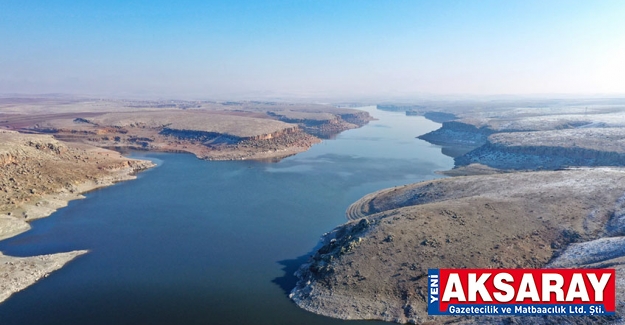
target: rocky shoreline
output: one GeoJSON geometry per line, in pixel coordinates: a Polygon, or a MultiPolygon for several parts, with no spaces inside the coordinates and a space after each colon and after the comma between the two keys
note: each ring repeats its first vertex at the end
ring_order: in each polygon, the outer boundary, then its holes
{"type": "Polygon", "coordinates": [[[455,158],[456,166],[464,166],[474,163],[478,163],[499,169],[525,170],[530,169],[545,169],[552,170],[560,168],[588,166],[625,166],[625,128],[582,128],[564,130],[505,133],[494,134],[488,138],[487,142],[478,148],[462,156],[455,158]]]}
{"type": "Polygon", "coordinates": [[[39,280],[48,276],[52,272],[61,268],[67,263],[80,256],[89,252],[85,250],[78,250],[69,252],[43,255],[27,257],[17,257],[5,256],[0,251],[0,276],[3,280],[0,284],[0,303],[6,300],[13,294],[26,288],[39,280]]]}
{"type": "MultiPolygon", "coordinates": [[[[118,182],[134,179],[137,172],[155,166],[152,162],[126,158],[117,152],[105,148],[120,150],[142,150],[168,152],[189,152],[201,159],[214,160],[239,160],[248,159],[274,161],[308,150],[312,145],[321,142],[319,137],[330,137],[345,130],[360,127],[372,119],[366,112],[315,105],[302,107],[286,104],[264,103],[187,103],[163,108],[152,102],[142,102],[139,108],[134,101],[93,102],[81,100],[60,101],[37,99],[15,112],[10,112],[16,108],[9,99],[5,108],[0,105],[0,182],[0,240],[15,236],[30,229],[30,221],[48,216],[72,200],[84,198],[83,193],[118,182]],[[48,113],[50,105],[57,108],[55,114],[48,113]],[[264,109],[268,109],[273,114],[265,114],[264,109]]],[[[28,257],[13,257],[0,254],[0,275],[3,279],[0,289],[0,304],[12,294],[29,286],[87,251],[76,251],[28,257]]]]}
{"type": "Polygon", "coordinates": [[[451,108],[432,113],[423,105],[404,106],[388,105],[382,109],[405,111],[409,115],[423,115],[443,123],[442,128],[418,137],[442,148],[444,154],[447,148],[470,148],[463,152],[454,149],[456,168],[442,173],[453,177],[385,189],[369,194],[352,204],[346,211],[349,222],[324,235],[319,248],[297,272],[298,283],[289,296],[301,308],[322,315],[343,319],[379,320],[401,323],[426,324],[621,324],[625,322],[625,208],[625,152],[625,113],[612,107],[583,114],[578,113],[579,108],[554,108],[551,115],[532,109],[464,109],[451,108]],[[617,276],[617,315],[612,317],[525,317],[521,320],[509,317],[431,317],[427,315],[427,268],[539,268],[543,267],[615,268],[617,276]]]}
{"type": "MultiPolygon", "coordinates": [[[[292,300],[302,308],[322,315],[344,319],[373,319],[400,323],[439,324],[456,321],[474,324],[500,324],[515,321],[511,318],[431,317],[427,315],[427,272],[428,268],[617,267],[617,284],[625,281],[623,202],[625,195],[625,170],[618,168],[593,168],[561,171],[530,172],[448,178],[387,189],[368,196],[350,206],[352,218],[364,216],[338,227],[323,237],[321,246],[296,274],[299,280],[291,295],[292,300]]],[[[566,317],[567,324],[614,323],[617,318],[593,317],[566,317]]],[[[550,324],[562,321],[547,317],[523,319],[524,324],[550,324]]],[[[625,289],[619,286],[617,307],[619,319],[625,309],[625,289]]]]}
{"type": "MultiPolygon", "coordinates": [[[[30,229],[29,222],[40,218],[47,217],[58,209],[67,206],[69,201],[84,198],[83,193],[119,182],[136,178],[135,173],[154,166],[150,161],[128,159],[113,151],[82,145],[76,145],[64,143],[45,135],[26,135],[11,131],[0,130],[0,167],[2,171],[0,178],[0,240],[15,236],[30,229]]],[[[16,292],[24,289],[87,251],[79,250],[69,252],[27,257],[14,257],[5,255],[0,252],[0,276],[3,280],[0,286],[0,303],[16,292]]]]}
{"type": "MultiPolygon", "coordinates": [[[[473,112],[470,108],[459,114],[454,120],[442,122],[442,126],[437,130],[418,136],[418,138],[442,147],[443,153],[453,152],[456,168],[464,167],[473,164],[478,164],[501,170],[553,170],[570,167],[599,166],[625,166],[625,112],[612,107],[604,109],[596,109],[591,113],[578,114],[575,108],[554,110],[551,114],[542,115],[538,110],[521,110],[509,112],[502,110],[473,112]]],[[[429,112],[420,113],[427,118],[429,112]]]]}

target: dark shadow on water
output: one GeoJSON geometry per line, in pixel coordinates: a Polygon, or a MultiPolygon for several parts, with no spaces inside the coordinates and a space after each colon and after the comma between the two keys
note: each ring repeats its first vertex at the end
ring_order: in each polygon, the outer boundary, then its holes
{"type": "Polygon", "coordinates": [[[443,154],[452,158],[455,158],[463,155],[477,148],[476,146],[442,146],[441,150],[442,154],[443,154]]]}
{"type": "Polygon", "coordinates": [[[432,143],[426,140],[423,140],[430,144],[434,147],[438,147],[441,149],[441,153],[446,156],[453,158],[460,157],[473,150],[479,148],[479,146],[461,145],[454,145],[440,144],[432,143]]]}
{"type": "Polygon", "coordinates": [[[313,252],[310,252],[306,254],[293,259],[278,261],[277,263],[283,266],[281,271],[284,271],[284,275],[273,279],[272,282],[278,285],[284,292],[288,296],[296,285],[298,278],[294,274],[299,268],[303,264],[312,256],[313,252]]]}

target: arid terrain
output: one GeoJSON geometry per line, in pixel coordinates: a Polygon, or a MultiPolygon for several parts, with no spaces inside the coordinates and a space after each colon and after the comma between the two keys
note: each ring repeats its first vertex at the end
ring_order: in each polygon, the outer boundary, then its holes
{"type": "MultiPolygon", "coordinates": [[[[261,160],[276,160],[304,151],[324,137],[331,137],[345,130],[362,126],[371,119],[366,112],[320,105],[303,105],[245,102],[133,101],[54,98],[1,98],[0,103],[0,240],[14,236],[30,229],[29,221],[48,216],[71,200],[83,198],[82,193],[121,181],[133,179],[136,172],[153,166],[152,162],[125,158],[118,152],[109,149],[175,152],[190,152],[203,159],[222,160],[254,159],[261,160]]],[[[0,254],[0,302],[87,251],[74,251],[31,257],[13,257],[0,254]]]]}
{"type": "Polygon", "coordinates": [[[625,155],[625,108],[619,100],[561,104],[557,103],[515,103],[475,103],[462,107],[453,103],[425,103],[418,105],[383,105],[381,109],[405,111],[407,115],[419,115],[443,123],[440,129],[418,137],[443,147],[443,152],[455,158],[456,168],[441,173],[454,177],[386,189],[367,195],[350,206],[347,211],[349,222],[324,235],[321,245],[297,273],[299,281],[290,296],[301,308],[324,315],[344,319],[375,319],[403,323],[430,324],[580,324],[621,323],[625,310],[624,245],[625,221],[625,155]],[[544,267],[574,267],[617,268],[617,315],[613,317],[535,317],[511,318],[431,317],[426,314],[427,268],[539,268],[544,267]]]}
{"type": "Polygon", "coordinates": [[[529,170],[539,168],[545,163],[544,169],[591,164],[598,165],[623,165],[615,161],[611,154],[600,156],[612,152],[619,154],[623,152],[623,137],[625,125],[625,103],[621,100],[581,100],[579,101],[550,101],[486,103],[465,103],[466,106],[455,104],[442,104],[421,106],[420,110],[413,110],[412,106],[381,106],[387,109],[404,110],[442,123],[442,128],[418,137],[443,147],[443,152],[455,158],[457,167],[479,162],[493,167],[507,165],[502,169],[529,170]],[[569,156],[570,160],[559,160],[555,157],[564,155],[569,156]],[[600,154],[591,162],[586,158],[596,153],[600,154]],[[574,162],[576,157],[580,157],[580,162],[574,162]],[[426,111],[430,108],[436,112],[426,111]]]}
{"type": "Polygon", "coordinates": [[[244,159],[267,160],[276,160],[305,151],[323,138],[329,138],[345,130],[360,127],[372,119],[366,112],[350,109],[341,109],[326,105],[308,105],[260,102],[155,101],[144,101],[36,98],[24,99],[5,98],[0,100],[0,126],[21,132],[53,134],[59,140],[84,143],[107,148],[193,153],[201,159],[218,160],[240,160],[244,159]]]}
{"type": "MultiPolygon", "coordinates": [[[[87,145],[61,142],[48,135],[22,134],[14,131],[0,130],[0,240],[14,236],[30,229],[29,221],[48,216],[59,208],[66,206],[68,201],[83,198],[82,193],[120,181],[133,179],[136,172],[153,166],[152,162],[125,158],[116,152],[87,145]]],[[[22,258],[12,257],[0,254],[0,275],[3,279],[0,289],[0,301],[7,298],[13,293],[33,283],[85,251],[72,252],[22,258]]]]}
{"type": "MultiPolygon", "coordinates": [[[[625,257],[625,108],[625,102],[596,100],[588,102],[480,103],[422,103],[418,105],[386,105],[379,108],[403,111],[442,123],[442,128],[418,137],[442,147],[443,152],[455,158],[456,168],[441,172],[452,177],[382,190],[365,196],[347,209],[348,222],[322,237],[322,244],[296,274],[300,280],[290,296],[301,308],[327,316],[346,319],[376,319],[404,323],[508,324],[512,323],[555,324],[620,323],[625,312],[625,257]],[[541,318],[512,318],[428,317],[425,302],[427,268],[610,267],[617,268],[617,317],[541,318]]],[[[145,101],[42,98],[0,98],[0,240],[29,230],[29,221],[47,216],[88,190],[133,178],[135,172],[154,166],[150,162],[125,158],[117,151],[140,150],[193,153],[201,159],[220,160],[256,159],[273,161],[307,150],[311,145],[346,130],[364,125],[372,118],[365,112],[328,106],[261,102],[145,101]]],[[[42,256],[18,257],[0,255],[0,302],[87,251],[73,251],[42,256]]]]}
{"type": "MultiPolygon", "coordinates": [[[[597,254],[583,257],[567,251],[572,243],[600,249],[606,237],[616,242],[605,251],[622,252],[624,227],[619,221],[625,199],[625,169],[602,168],[564,171],[515,173],[484,176],[457,177],[420,183],[381,191],[359,200],[350,207],[349,216],[354,220],[324,236],[323,245],[299,272],[300,280],[292,298],[303,308],[329,316],[350,319],[380,319],[399,322],[448,322],[451,318],[428,318],[426,308],[427,268],[537,268],[549,266],[550,262],[568,267],[581,267],[592,264],[619,266],[618,254],[597,254]]],[[[625,291],[621,290],[616,296],[623,298],[625,291]]],[[[625,307],[625,301],[619,301],[619,308],[625,307]]],[[[621,282],[623,274],[616,272],[621,282]]]]}

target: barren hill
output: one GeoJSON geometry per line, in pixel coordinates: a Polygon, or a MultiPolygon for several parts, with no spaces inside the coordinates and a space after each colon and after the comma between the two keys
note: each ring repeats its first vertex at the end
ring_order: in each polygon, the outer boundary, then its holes
{"type": "MultiPolygon", "coordinates": [[[[80,193],[120,181],[134,178],[133,174],[138,171],[153,166],[152,162],[125,158],[116,152],[82,144],[73,144],[60,142],[49,135],[34,135],[22,134],[12,131],[0,130],[0,240],[14,236],[29,229],[29,221],[49,215],[57,209],[66,206],[68,201],[82,197],[80,193]]],[[[0,253],[0,276],[3,280],[0,286],[0,302],[7,298],[13,293],[23,289],[86,251],[72,252],[21,258],[6,256],[0,253]]]]}
{"type": "MultiPolygon", "coordinates": [[[[362,217],[337,228],[323,237],[323,245],[298,272],[300,280],[291,297],[302,308],[324,315],[346,319],[379,319],[387,321],[436,324],[451,321],[477,323],[504,323],[509,320],[498,318],[473,319],[428,317],[426,309],[427,268],[536,268],[549,266],[550,261],[569,267],[583,267],[587,264],[600,267],[617,267],[618,282],[624,281],[623,261],[618,257],[625,247],[625,223],[620,220],[625,217],[625,169],[599,168],[544,172],[534,172],[461,177],[431,181],[384,190],[361,199],[348,210],[352,218],[362,217]],[[605,244],[606,237],[612,240],[605,244]]],[[[566,319],[524,318],[523,323],[545,324],[566,322],[573,324],[612,322],[610,318],[575,318],[566,319]]],[[[619,315],[625,310],[625,288],[620,287],[617,295],[619,315]]]]}
{"type": "Polygon", "coordinates": [[[108,148],[131,149],[173,152],[190,152],[203,159],[220,160],[238,160],[242,159],[277,160],[307,150],[322,138],[329,138],[345,130],[360,127],[372,119],[367,112],[350,109],[336,108],[327,105],[260,102],[162,101],[70,99],[47,99],[43,98],[15,99],[0,99],[0,127],[24,132],[52,134],[58,139],[108,148]]]}

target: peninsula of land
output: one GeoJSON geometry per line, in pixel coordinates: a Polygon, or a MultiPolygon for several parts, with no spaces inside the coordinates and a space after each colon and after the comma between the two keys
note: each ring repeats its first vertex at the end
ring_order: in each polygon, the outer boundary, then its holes
{"type": "Polygon", "coordinates": [[[367,112],[325,105],[260,102],[162,101],[148,101],[30,98],[24,99],[6,98],[0,100],[0,127],[26,133],[51,134],[58,140],[89,144],[94,146],[122,150],[143,150],[167,152],[187,152],[208,160],[278,160],[308,150],[312,145],[346,130],[360,127],[372,120],[367,112]]]}

